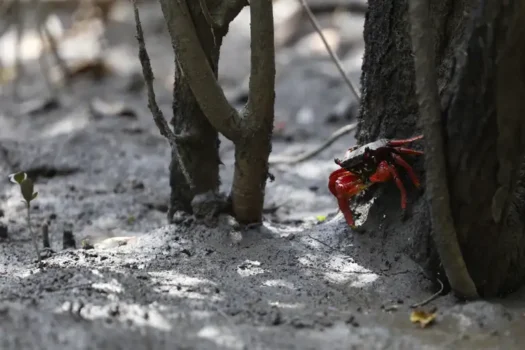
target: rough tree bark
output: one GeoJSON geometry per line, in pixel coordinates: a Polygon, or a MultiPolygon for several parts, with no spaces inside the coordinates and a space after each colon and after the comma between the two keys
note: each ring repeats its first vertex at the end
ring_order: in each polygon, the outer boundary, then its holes
{"type": "MultiPolygon", "coordinates": [[[[220,184],[219,171],[219,140],[217,131],[208,120],[199,105],[182,70],[177,56],[175,58],[175,80],[173,94],[173,116],[171,120],[175,134],[179,136],[176,143],[176,149],[172,148],[172,160],[170,166],[170,179],[171,193],[168,220],[172,218],[174,211],[180,210],[191,213],[192,209],[191,202],[195,195],[211,192],[217,192],[220,184]],[[182,163],[193,184],[188,183],[184,169],[180,168],[182,163]]],[[[247,2],[243,1],[220,1],[203,0],[187,2],[188,18],[193,24],[198,41],[196,45],[200,44],[215,78],[217,78],[220,49],[224,37],[227,33],[229,24],[238,14],[247,2]]],[[[160,1],[164,15],[167,21],[172,21],[175,17],[173,13],[172,0],[160,1]]]]}
{"type": "MultiPolygon", "coordinates": [[[[434,32],[436,64],[443,122],[446,163],[445,174],[450,194],[450,204],[454,225],[466,265],[480,295],[488,297],[511,292],[525,281],[525,265],[521,262],[525,254],[525,117],[525,43],[522,39],[525,33],[525,4],[518,0],[430,0],[430,15],[434,32]]],[[[414,83],[414,69],[406,0],[370,0],[365,23],[365,53],[361,85],[363,90],[358,136],[359,143],[367,143],[380,137],[395,138],[407,137],[421,132],[414,83]]],[[[409,189],[411,218],[399,226],[399,220],[387,219],[383,226],[384,234],[399,247],[400,252],[406,252],[432,275],[445,280],[439,257],[432,240],[428,204],[422,195],[409,189]]],[[[377,205],[371,210],[366,228],[375,229],[383,214],[399,212],[399,193],[391,186],[387,186],[377,205]]],[[[422,159],[413,159],[412,163],[424,178],[422,159]]]]}

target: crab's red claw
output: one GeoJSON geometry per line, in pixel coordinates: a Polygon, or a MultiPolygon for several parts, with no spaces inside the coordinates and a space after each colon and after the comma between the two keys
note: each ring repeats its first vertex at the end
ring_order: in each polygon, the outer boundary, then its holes
{"type": "Polygon", "coordinates": [[[331,173],[329,179],[328,187],[333,196],[337,199],[339,209],[343,214],[348,225],[352,227],[355,226],[352,213],[349,206],[348,200],[347,193],[351,186],[353,181],[356,179],[354,175],[345,169],[341,168],[331,173]]]}
{"type": "Polygon", "coordinates": [[[336,188],[336,183],[338,179],[342,177],[346,174],[349,173],[346,169],[341,168],[336,170],[330,174],[329,179],[328,187],[331,193],[336,197],[337,197],[336,188]]]}
{"type": "Polygon", "coordinates": [[[354,174],[350,174],[339,179],[336,184],[336,189],[338,204],[339,208],[343,214],[348,225],[355,229],[355,224],[349,203],[349,199],[357,194],[363,190],[366,186],[357,179],[354,174]]]}
{"type": "Polygon", "coordinates": [[[355,227],[352,213],[348,204],[348,199],[375,183],[379,182],[383,183],[393,179],[401,194],[401,208],[405,211],[407,204],[407,194],[404,186],[395,167],[399,166],[405,169],[415,186],[420,188],[420,182],[413,169],[402,157],[403,154],[412,155],[423,155],[424,152],[405,147],[408,143],[422,139],[424,135],[419,135],[408,139],[395,140],[381,139],[364,145],[351,148],[346,152],[343,160],[339,159],[335,159],[335,163],[339,165],[341,169],[335,171],[330,175],[329,184],[329,188],[332,194],[337,198],[339,207],[349,225],[355,227]]]}
{"type": "Polygon", "coordinates": [[[330,175],[328,187],[331,193],[337,198],[338,206],[344,217],[348,225],[354,229],[356,228],[352,213],[349,204],[349,199],[363,190],[367,186],[361,182],[358,176],[344,169],[338,169],[330,175]]]}

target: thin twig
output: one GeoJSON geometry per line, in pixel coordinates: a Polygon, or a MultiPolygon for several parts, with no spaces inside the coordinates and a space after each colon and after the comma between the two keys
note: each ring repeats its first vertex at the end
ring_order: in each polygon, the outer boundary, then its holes
{"type": "Polygon", "coordinates": [[[409,307],[413,308],[416,308],[421,307],[427,304],[436,299],[440,296],[444,289],[444,285],[442,281],[438,278],[437,277],[437,281],[438,281],[440,285],[440,289],[435,293],[428,298],[418,303],[413,304],[409,307]]]}
{"type": "Polygon", "coordinates": [[[72,74],[66,62],[62,57],[59,52],[57,43],[54,37],[51,33],[47,27],[47,26],[44,22],[41,27],[42,33],[43,31],[44,36],[49,44],[49,48],[52,55],[56,62],[64,77],[64,81],[66,85],[70,83],[72,74]]]}
{"type": "Polygon", "coordinates": [[[34,7],[36,12],[35,15],[35,23],[38,35],[42,45],[39,55],[39,63],[42,74],[48,89],[54,96],[55,94],[54,87],[50,79],[49,72],[50,74],[51,68],[44,51],[45,43],[45,39],[44,35],[42,31],[43,20],[45,17],[45,10],[41,7],[45,5],[38,0],[32,0],[32,4],[34,7]]]}
{"type": "Polygon", "coordinates": [[[25,20],[24,15],[22,9],[22,5],[19,0],[15,0],[16,4],[16,20],[15,25],[16,31],[15,54],[15,70],[16,74],[14,78],[13,87],[14,96],[17,100],[19,98],[20,78],[24,73],[25,69],[22,63],[22,57],[21,48],[25,26],[25,20]]]}
{"type": "MultiPolygon", "coordinates": [[[[269,165],[284,164],[288,164],[293,165],[310,159],[324,150],[341,137],[353,131],[357,127],[357,123],[346,125],[337,130],[322,144],[312,150],[296,156],[290,156],[277,155],[276,157],[270,158],[269,165]]],[[[323,42],[328,53],[338,69],[346,84],[349,88],[357,101],[360,101],[360,94],[344,70],[341,62],[336,53],[333,51],[325,37],[320,26],[311,10],[305,0],[298,0],[306,12],[311,23],[323,42]]]]}
{"type": "Polygon", "coordinates": [[[160,132],[169,142],[175,157],[179,164],[180,169],[183,174],[190,189],[194,190],[195,186],[183,161],[177,147],[177,137],[170,127],[157,103],[153,85],[154,77],[149,56],[146,49],[144,36],[136,0],[131,0],[133,5],[135,18],[137,35],[136,36],[139,47],[139,58],[142,68],[148,96],[148,106],[152,114],[154,121],[160,132]]]}
{"type": "Polygon", "coordinates": [[[331,250],[331,251],[335,250],[335,248],[324,242],[310,235],[307,235],[307,237],[325,246],[331,250]]]}
{"type": "Polygon", "coordinates": [[[154,77],[148,53],[146,49],[144,36],[136,0],[131,0],[133,4],[137,35],[136,36],[139,47],[139,58],[142,68],[146,86],[147,88],[148,102],[148,106],[152,113],[154,121],[158,128],[162,136],[163,136],[170,142],[171,146],[176,144],[176,136],[170,128],[162,112],[157,103],[153,85],[154,77]]]}
{"type": "Polygon", "coordinates": [[[275,157],[269,159],[269,165],[284,164],[296,164],[307,160],[315,156],[327,148],[331,145],[337,140],[341,137],[351,132],[357,127],[357,123],[353,123],[344,126],[335,131],[326,141],[317,147],[311,150],[299,155],[295,156],[290,156],[278,155],[275,157]]]}
{"type": "Polygon", "coordinates": [[[332,50],[324,35],[320,26],[311,10],[305,0],[298,0],[301,4],[308,16],[310,21],[319,35],[325,46],[329,54],[336,65],[344,80],[347,85],[353,94],[356,100],[360,101],[360,96],[357,90],[347,75],[342,66],[342,64],[336,53],[332,50]]]}

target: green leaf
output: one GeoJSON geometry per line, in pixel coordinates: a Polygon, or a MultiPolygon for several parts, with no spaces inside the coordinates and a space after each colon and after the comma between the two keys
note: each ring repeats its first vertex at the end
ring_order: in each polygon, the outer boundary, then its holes
{"type": "Polygon", "coordinates": [[[10,173],[9,178],[11,182],[20,184],[25,180],[27,179],[27,174],[24,172],[20,172],[12,174],[11,175],[10,173]]]}
{"type": "Polygon", "coordinates": [[[33,198],[34,189],[34,185],[31,179],[27,178],[20,183],[20,185],[22,196],[26,201],[28,203],[30,203],[33,198]]]}
{"type": "Polygon", "coordinates": [[[93,249],[94,247],[92,243],[87,239],[85,239],[81,241],[81,245],[82,249],[88,250],[89,249],[93,249]]]}
{"type": "Polygon", "coordinates": [[[38,192],[34,192],[36,193],[33,193],[32,198],[33,199],[34,199],[38,196],[38,192]]]}
{"type": "Polygon", "coordinates": [[[321,222],[325,221],[327,217],[324,215],[320,215],[316,216],[316,219],[320,222],[321,222]]]}

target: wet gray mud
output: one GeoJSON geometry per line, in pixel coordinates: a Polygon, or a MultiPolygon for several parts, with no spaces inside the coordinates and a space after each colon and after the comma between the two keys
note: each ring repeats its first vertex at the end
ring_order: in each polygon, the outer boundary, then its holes
{"type": "MultiPolygon", "coordinates": [[[[333,159],[355,143],[353,136],[345,136],[315,158],[293,166],[282,165],[271,168],[276,180],[268,183],[264,226],[244,229],[225,215],[212,222],[200,222],[189,216],[178,215],[173,225],[167,225],[169,147],[154,125],[139,83],[140,71],[129,4],[124,2],[116,19],[109,23],[106,46],[100,55],[113,69],[102,78],[80,77],[68,88],[59,90],[53,100],[34,63],[30,63],[21,84],[24,96],[20,102],[4,91],[0,105],[0,221],[9,238],[0,241],[0,345],[2,349],[445,349],[518,349],[524,324],[522,291],[503,300],[460,303],[448,294],[432,302],[423,309],[436,312],[436,322],[424,329],[410,322],[411,305],[427,298],[437,290],[416,265],[396,247],[383,244],[381,234],[353,232],[336,213],[336,204],[326,188],[328,174],[336,168],[333,159]],[[25,209],[16,186],[8,181],[7,174],[24,170],[34,178],[39,195],[31,210],[34,230],[40,234],[41,225],[48,221],[52,253],[38,267],[27,228],[25,209]],[[62,249],[63,231],[73,230],[77,249],[62,249]]],[[[273,154],[294,154],[318,144],[339,127],[353,120],[358,108],[306,19],[290,3],[276,11],[278,62],[276,125],[273,154]]],[[[158,101],[168,117],[171,113],[172,55],[157,3],[141,5],[147,43],[154,67],[158,101]]],[[[241,104],[245,91],[242,83],[248,72],[248,23],[245,11],[232,26],[222,53],[221,81],[231,101],[241,104]]],[[[358,82],[362,45],[361,32],[363,14],[322,14],[321,21],[336,44],[353,81],[358,82]]],[[[223,191],[231,186],[233,147],[226,139],[221,144],[223,191]]]]}

